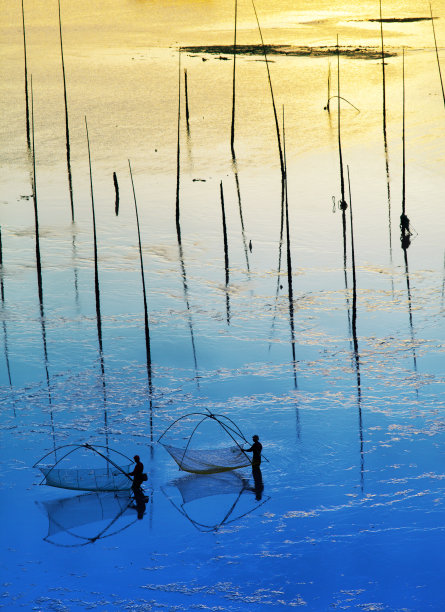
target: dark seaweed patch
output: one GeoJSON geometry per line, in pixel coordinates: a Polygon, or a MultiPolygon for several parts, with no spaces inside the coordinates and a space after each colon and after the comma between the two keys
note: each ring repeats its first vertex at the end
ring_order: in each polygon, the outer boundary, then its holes
{"type": "MultiPolygon", "coordinates": [[[[236,55],[252,56],[268,54],[267,55],[299,56],[318,57],[336,55],[337,51],[336,46],[319,46],[315,47],[305,46],[277,45],[236,45],[236,55]]],[[[376,47],[352,46],[344,46],[339,49],[340,55],[351,58],[366,59],[381,59],[381,50],[376,47]]],[[[182,50],[194,54],[204,54],[218,55],[221,60],[224,55],[233,55],[234,49],[233,45],[205,45],[201,46],[194,46],[182,47],[182,50]]],[[[385,57],[390,57],[398,55],[394,52],[385,51],[385,57]]]]}
{"type": "Polygon", "coordinates": [[[407,23],[425,21],[430,21],[432,17],[408,17],[404,18],[377,18],[366,20],[370,22],[393,23],[407,23]]]}

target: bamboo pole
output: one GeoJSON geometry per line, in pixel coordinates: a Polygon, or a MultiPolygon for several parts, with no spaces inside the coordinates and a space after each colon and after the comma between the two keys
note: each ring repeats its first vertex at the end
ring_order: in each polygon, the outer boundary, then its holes
{"type": "Polygon", "coordinates": [[[25,88],[25,96],[26,118],[26,128],[27,144],[29,150],[31,148],[30,125],[29,99],[28,86],[27,56],[26,37],[25,21],[24,12],[24,0],[21,0],[22,14],[22,29],[23,33],[24,55],[24,66],[25,88]]]}
{"type": "Polygon", "coordinates": [[[273,90],[270,72],[268,59],[261,29],[257,13],[254,2],[254,0],[252,0],[252,4],[254,11],[256,19],[261,41],[264,56],[265,60],[272,102],[276,131],[278,148],[279,152],[281,171],[283,175],[285,172],[283,154],[280,135],[278,116],[277,114],[273,90]]]}
{"type": "Polygon", "coordinates": [[[406,145],[405,122],[405,108],[406,104],[405,85],[405,51],[403,48],[402,69],[402,83],[403,91],[402,102],[403,106],[402,121],[402,212],[400,217],[401,243],[402,249],[405,250],[410,246],[411,233],[410,226],[410,221],[406,213],[406,145]]]}
{"type": "Polygon", "coordinates": [[[148,312],[147,301],[147,296],[143,260],[141,238],[139,218],[136,196],[130,160],[128,160],[130,175],[132,186],[135,210],[138,239],[138,243],[140,262],[140,266],[142,287],[144,307],[144,323],[146,346],[146,351],[147,369],[149,376],[150,395],[152,391],[151,368],[151,360],[150,337],[148,312]]]}
{"type": "Polygon", "coordinates": [[[386,100],[386,84],[385,61],[383,27],[382,10],[382,0],[379,0],[380,29],[381,43],[382,78],[382,108],[383,130],[384,147],[387,190],[388,212],[389,247],[390,251],[390,260],[392,263],[392,232],[391,209],[391,194],[390,183],[389,162],[387,138],[387,123],[386,100]]]}
{"type": "Polygon", "coordinates": [[[113,180],[115,191],[115,215],[118,216],[119,212],[120,197],[119,196],[119,187],[116,172],[113,172],[113,180]]]}
{"type": "Polygon", "coordinates": [[[184,82],[185,104],[185,109],[186,123],[187,135],[190,136],[190,125],[189,120],[190,116],[189,112],[188,93],[188,82],[187,69],[184,69],[184,82]]]}
{"type": "Polygon", "coordinates": [[[143,260],[141,238],[140,227],[136,195],[130,160],[128,160],[131,181],[133,193],[137,230],[141,277],[144,308],[144,324],[145,336],[146,358],[146,364],[148,381],[150,420],[151,457],[153,458],[153,445],[154,441],[153,436],[153,402],[152,398],[153,394],[152,373],[151,347],[150,340],[149,319],[148,315],[147,296],[143,260]]]}
{"type": "Polygon", "coordinates": [[[89,168],[90,188],[92,214],[93,236],[94,267],[95,275],[95,280],[94,284],[95,288],[96,317],[101,375],[104,407],[104,429],[106,445],[108,450],[108,424],[107,401],[104,360],[103,350],[102,329],[101,309],[100,300],[100,292],[98,266],[97,236],[95,210],[93,182],[90,145],[87,120],[85,115],[85,123],[88,153],[89,168]]]}
{"type": "Polygon", "coordinates": [[[67,98],[66,79],[64,61],[61,18],[61,9],[60,0],[58,0],[59,29],[60,41],[61,58],[63,82],[64,97],[65,119],[66,148],[67,170],[70,199],[72,222],[74,222],[74,207],[73,192],[72,179],[71,164],[70,141],[69,130],[68,107],[67,98]]]}
{"type": "Polygon", "coordinates": [[[44,307],[43,293],[42,270],[40,246],[40,232],[37,195],[36,162],[35,135],[34,110],[33,83],[32,74],[30,78],[31,100],[31,119],[32,141],[32,181],[34,209],[35,234],[36,250],[36,264],[38,288],[40,319],[44,357],[44,366],[47,384],[48,402],[50,413],[50,425],[52,434],[54,449],[56,445],[55,436],[54,419],[52,407],[52,396],[49,369],[49,365],[44,307]]]}
{"type": "Polygon", "coordinates": [[[233,66],[232,89],[232,107],[231,130],[231,145],[232,157],[235,158],[234,142],[235,134],[235,117],[236,95],[236,56],[237,34],[237,0],[235,0],[234,15],[234,33],[233,56],[233,66]]]}
{"type": "Polygon", "coordinates": [[[432,27],[434,39],[435,48],[436,56],[438,67],[440,81],[444,105],[445,107],[445,91],[442,76],[440,63],[439,58],[437,42],[434,23],[434,18],[433,18],[431,2],[429,3],[430,9],[430,11],[432,27]]]}
{"type": "Polygon", "coordinates": [[[177,127],[177,162],[176,185],[176,228],[177,232],[178,242],[181,243],[180,216],[180,202],[179,198],[180,190],[180,130],[181,108],[181,51],[179,48],[178,53],[178,62],[179,66],[178,73],[178,104],[177,127]]]}

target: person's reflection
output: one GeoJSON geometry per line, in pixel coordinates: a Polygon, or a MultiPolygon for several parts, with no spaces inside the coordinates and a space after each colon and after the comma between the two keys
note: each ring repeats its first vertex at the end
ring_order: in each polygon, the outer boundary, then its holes
{"type": "Polygon", "coordinates": [[[252,466],[252,474],[254,481],[254,486],[252,490],[255,494],[256,500],[261,500],[264,487],[261,470],[259,466],[252,466]]]}
{"type": "Polygon", "coordinates": [[[144,491],[140,488],[133,490],[134,496],[134,505],[132,505],[132,508],[136,509],[137,513],[137,518],[142,519],[145,513],[146,509],[146,504],[148,500],[148,496],[145,495],[144,491]]]}

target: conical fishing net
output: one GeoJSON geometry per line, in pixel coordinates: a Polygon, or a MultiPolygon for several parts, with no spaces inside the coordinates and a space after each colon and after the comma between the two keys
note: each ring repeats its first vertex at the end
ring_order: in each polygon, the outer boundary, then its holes
{"type": "Polygon", "coordinates": [[[39,468],[45,477],[45,484],[55,487],[67,489],[91,491],[113,491],[130,490],[133,481],[125,475],[131,470],[131,464],[123,466],[119,466],[119,469],[111,465],[101,468],[69,468],[63,469],[39,466],[39,468]]]}
{"type": "Polygon", "coordinates": [[[161,443],[182,470],[193,473],[202,474],[209,474],[228,471],[251,465],[251,462],[247,455],[241,450],[239,446],[232,446],[227,448],[205,449],[199,449],[179,448],[163,443],[161,443]]]}

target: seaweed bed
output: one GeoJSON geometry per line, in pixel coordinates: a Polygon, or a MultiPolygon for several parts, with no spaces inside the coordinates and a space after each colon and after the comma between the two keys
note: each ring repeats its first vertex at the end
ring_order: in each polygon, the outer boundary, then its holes
{"type": "Polygon", "coordinates": [[[425,21],[430,21],[432,17],[407,17],[403,18],[377,18],[366,20],[370,22],[395,23],[405,23],[425,21]]]}
{"type": "MultiPolygon", "coordinates": [[[[247,55],[254,56],[267,54],[267,55],[304,56],[315,57],[337,55],[337,46],[319,46],[315,47],[305,46],[277,45],[257,45],[236,45],[236,51],[237,55],[247,55]]],[[[339,54],[350,58],[367,59],[381,59],[381,49],[375,47],[353,46],[343,46],[338,49],[339,54]]],[[[234,45],[206,45],[204,46],[190,46],[182,47],[181,50],[190,53],[197,54],[226,55],[234,53],[234,45]]],[[[385,50],[385,57],[397,56],[397,52],[385,50]]],[[[219,59],[227,59],[223,57],[219,59]]]]}

